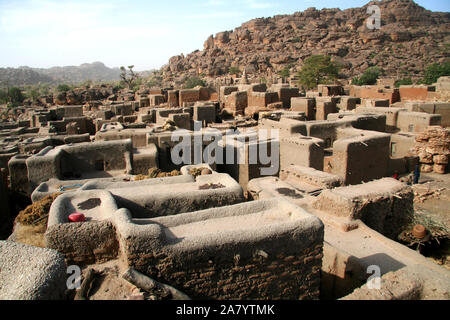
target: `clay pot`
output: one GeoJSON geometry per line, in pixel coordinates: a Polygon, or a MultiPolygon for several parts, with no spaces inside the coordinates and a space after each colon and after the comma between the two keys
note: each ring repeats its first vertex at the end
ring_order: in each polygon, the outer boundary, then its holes
{"type": "Polygon", "coordinates": [[[425,238],[425,237],[427,233],[426,228],[422,225],[415,225],[412,231],[413,236],[417,238],[417,239],[421,239],[425,238]]]}

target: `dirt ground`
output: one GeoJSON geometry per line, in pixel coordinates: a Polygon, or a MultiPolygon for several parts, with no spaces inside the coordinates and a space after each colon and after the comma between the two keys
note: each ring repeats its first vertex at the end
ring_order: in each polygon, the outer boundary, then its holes
{"type": "Polygon", "coordinates": [[[85,281],[89,269],[93,269],[94,275],[90,281],[85,294],[76,296],[76,292],[72,292],[72,298],[76,300],[164,300],[172,298],[165,295],[158,291],[147,292],[137,287],[123,278],[122,274],[126,271],[126,267],[118,260],[112,260],[102,264],[94,264],[85,267],[82,272],[82,281],[85,281]]]}
{"type": "MultiPolygon", "coordinates": [[[[422,174],[418,185],[413,185],[413,189],[415,193],[415,210],[417,216],[432,220],[435,223],[443,225],[450,231],[450,174],[440,175],[442,174],[429,173],[425,174],[422,174]]],[[[429,259],[442,266],[450,270],[450,239],[440,241],[440,244],[436,243],[424,253],[429,259]]]]}

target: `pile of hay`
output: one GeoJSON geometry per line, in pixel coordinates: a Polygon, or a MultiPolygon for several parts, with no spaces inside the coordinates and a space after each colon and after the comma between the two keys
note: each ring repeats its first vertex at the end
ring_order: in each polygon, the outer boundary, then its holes
{"type": "Polygon", "coordinates": [[[47,196],[41,200],[32,204],[19,213],[15,220],[16,223],[20,223],[26,225],[33,225],[46,224],[49,211],[51,206],[54,201],[61,193],[54,193],[54,194],[47,196]]]}
{"type": "Polygon", "coordinates": [[[170,172],[162,172],[160,169],[156,168],[150,168],[148,171],[148,175],[142,175],[142,174],[135,176],[134,180],[137,181],[155,178],[160,178],[164,177],[177,176],[181,175],[181,174],[179,170],[174,170],[170,172]]]}
{"type": "Polygon", "coordinates": [[[450,229],[444,224],[438,221],[429,215],[424,212],[415,212],[412,223],[406,227],[404,231],[398,237],[400,241],[405,243],[411,247],[416,246],[419,248],[427,244],[430,244],[434,241],[439,244],[443,241],[450,238],[450,229]],[[414,226],[419,224],[425,227],[429,236],[423,239],[418,239],[412,234],[412,230],[414,226]]]}
{"type": "Polygon", "coordinates": [[[195,168],[196,167],[189,169],[189,174],[193,176],[195,178],[201,175],[202,175],[202,171],[205,169],[209,169],[205,167],[195,168]]]}
{"type": "Polygon", "coordinates": [[[54,201],[61,193],[56,193],[45,197],[39,201],[32,204],[19,213],[15,220],[14,227],[14,240],[18,242],[39,247],[45,247],[44,235],[47,227],[48,217],[51,205],[54,201]]]}

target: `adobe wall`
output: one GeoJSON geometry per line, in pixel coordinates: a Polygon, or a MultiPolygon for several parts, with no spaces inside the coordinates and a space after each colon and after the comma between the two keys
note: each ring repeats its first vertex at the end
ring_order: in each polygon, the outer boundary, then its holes
{"type": "Polygon", "coordinates": [[[282,102],[283,104],[283,108],[290,108],[291,106],[291,98],[300,96],[299,95],[299,88],[281,87],[276,90],[276,91],[278,95],[278,100],[282,102]]]}
{"type": "Polygon", "coordinates": [[[125,104],[121,104],[111,105],[111,110],[116,116],[120,115],[125,116],[134,114],[133,113],[132,103],[126,103],[125,104]]]}
{"type": "Polygon", "coordinates": [[[379,114],[386,115],[386,129],[390,132],[394,132],[398,129],[397,126],[398,116],[401,111],[405,111],[407,109],[399,108],[395,108],[391,107],[387,108],[381,107],[360,107],[356,108],[356,113],[361,114],[379,114]]]}
{"type": "MultiPolygon", "coordinates": [[[[300,208],[281,199],[271,199],[188,213],[149,220],[144,224],[138,225],[128,222],[119,225],[120,243],[124,251],[122,256],[128,265],[157,280],[172,285],[195,299],[318,299],[319,293],[323,238],[323,223],[300,208]],[[272,241],[275,236],[278,241],[272,241]]],[[[126,212],[121,211],[123,221],[127,221],[126,212]]]]}
{"type": "Polygon", "coordinates": [[[0,170],[0,222],[4,223],[9,217],[9,206],[7,190],[7,186],[5,183],[5,178],[6,173],[2,170],[0,170]]]}
{"type": "Polygon", "coordinates": [[[136,175],[142,174],[144,175],[148,175],[148,170],[151,168],[159,168],[158,155],[158,149],[156,145],[151,143],[144,148],[138,148],[133,151],[133,174],[136,175]]]}
{"type": "Polygon", "coordinates": [[[323,170],[324,156],[324,144],[323,140],[316,138],[303,136],[298,134],[287,137],[281,138],[280,145],[280,169],[283,170],[293,165],[296,165],[306,167],[310,167],[319,170],[323,170]]]}
{"type": "Polygon", "coordinates": [[[56,107],[55,111],[58,119],[61,119],[69,117],[82,117],[83,115],[83,107],[84,106],[81,105],[77,106],[68,106],[56,107]]]}
{"type": "Polygon", "coordinates": [[[392,134],[391,137],[391,157],[396,158],[400,158],[408,156],[408,155],[415,144],[415,135],[411,134],[403,133],[399,133],[401,134],[392,134]],[[394,148],[392,145],[395,144],[394,148]]]}
{"type": "Polygon", "coordinates": [[[147,147],[147,134],[152,130],[146,129],[129,129],[117,130],[113,129],[108,131],[107,130],[103,131],[103,130],[96,133],[95,137],[95,141],[99,142],[100,141],[110,141],[119,140],[132,139],[133,147],[136,148],[147,147]]]}
{"type": "Polygon", "coordinates": [[[430,269],[420,264],[409,265],[394,272],[390,272],[382,276],[380,280],[380,289],[369,288],[367,284],[355,290],[350,294],[339,300],[448,300],[450,289],[450,282],[448,274],[443,274],[430,269]]]}
{"type": "Polygon", "coordinates": [[[181,89],[183,90],[179,90],[179,106],[183,107],[185,102],[186,103],[195,102],[200,100],[200,90],[198,89],[181,89]]]}
{"type": "Polygon", "coordinates": [[[200,121],[207,124],[216,122],[216,108],[214,104],[209,104],[197,103],[193,108],[193,115],[192,119],[195,121],[200,121]]]}
{"type": "Polygon", "coordinates": [[[112,194],[119,207],[126,208],[132,212],[133,217],[138,218],[149,218],[161,216],[172,215],[214,207],[228,205],[241,202],[243,200],[242,189],[236,181],[226,174],[218,174],[200,176],[194,181],[185,177],[171,177],[171,179],[149,179],[141,181],[122,183],[110,183],[106,182],[101,184],[93,182],[89,182],[79,189],[80,191],[89,190],[107,190],[112,194]],[[216,188],[199,188],[208,184],[209,183],[223,186],[216,188]]]}
{"type": "Polygon", "coordinates": [[[275,92],[252,92],[248,94],[248,106],[251,107],[266,108],[268,104],[270,104],[278,101],[278,94],[275,92]]]}
{"type": "Polygon", "coordinates": [[[361,219],[366,225],[389,238],[396,240],[398,235],[412,220],[414,212],[414,193],[410,186],[391,178],[382,178],[384,179],[374,181],[360,185],[343,187],[323,191],[313,204],[314,208],[327,212],[340,217],[345,217],[351,220],[361,219]]]}
{"type": "Polygon", "coordinates": [[[108,141],[89,143],[83,143],[70,146],[61,146],[62,155],[61,162],[61,168],[63,177],[66,172],[86,172],[105,171],[122,170],[128,173],[132,171],[132,156],[133,148],[131,139],[122,140],[108,141]],[[101,169],[99,166],[101,163],[101,169]]]}
{"type": "Polygon", "coordinates": [[[348,137],[337,140],[333,143],[333,153],[331,163],[331,173],[339,176],[344,180],[346,184],[357,184],[386,176],[389,163],[390,147],[390,136],[386,134],[352,129],[346,129],[348,133],[354,132],[355,136],[349,135],[348,137]]]}
{"type": "Polygon", "coordinates": [[[28,195],[30,190],[29,191],[28,171],[26,161],[29,156],[21,155],[16,155],[10,160],[8,164],[9,170],[9,175],[11,190],[17,192],[28,195]]]}
{"type": "Polygon", "coordinates": [[[316,103],[315,99],[311,98],[297,97],[293,98],[291,98],[291,110],[293,111],[304,112],[307,119],[308,120],[315,120],[316,115],[315,106],[316,108],[316,103]]]}
{"type": "Polygon", "coordinates": [[[45,241],[46,247],[54,249],[64,254],[66,259],[71,263],[80,264],[84,264],[104,262],[116,258],[118,255],[119,244],[117,239],[115,226],[111,221],[110,217],[118,208],[111,194],[105,191],[95,190],[96,191],[73,192],[66,193],[57,197],[50,208],[47,229],[45,233],[45,241]],[[79,211],[83,212],[89,220],[82,223],[69,223],[68,216],[73,213],[79,211]],[[87,209],[82,204],[94,199],[99,202],[92,206],[87,209]]]}
{"type": "Polygon", "coordinates": [[[258,124],[258,128],[269,130],[275,129],[279,130],[280,137],[289,137],[294,134],[298,133],[306,136],[307,132],[306,131],[306,126],[304,122],[299,121],[292,119],[286,118],[282,118],[278,121],[270,119],[264,118],[259,120],[258,124]]]}
{"type": "Polygon", "coordinates": [[[437,114],[441,115],[441,125],[444,127],[450,127],[450,103],[428,102],[429,103],[413,102],[409,102],[404,105],[410,112],[419,112],[431,114],[437,114]]]}
{"type": "Polygon", "coordinates": [[[41,183],[51,178],[57,178],[61,179],[62,177],[60,162],[62,157],[62,151],[58,148],[46,147],[37,154],[32,156],[26,160],[26,164],[28,169],[28,179],[30,186],[30,193],[41,183]]]}
{"type": "Polygon", "coordinates": [[[409,86],[402,85],[399,90],[400,94],[401,101],[426,101],[428,98],[429,92],[434,92],[436,87],[423,85],[418,86],[414,86],[408,85],[409,86]]]}
{"type": "Polygon", "coordinates": [[[28,170],[28,179],[30,183],[30,193],[41,183],[51,178],[56,178],[60,179],[67,178],[71,178],[97,172],[124,170],[120,173],[130,173],[132,170],[132,142],[129,138],[128,140],[121,140],[90,143],[82,143],[74,145],[69,145],[59,146],[55,148],[47,147],[37,154],[27,159],[26,163],[28,170]]]}
{"type": "Polygon", "coordinates": [[[350,96],[368,99],[388,99],[390,102],[392,104],[400,101],[400,94],[399,89],[388,89],[382,88],[378,86],[350,86],[350,96]]]}
{"type": "Polygon", "coordinates": [[[179,91],[177,90],[169,90],[168,93],[168,107],[170,108],[174,107],[178,107],[179,105],[179,91]]]}
{"type": "Polygon", "coordinates": [[[331,189],[343,185],[343,182],[341,178],[335,175],[330,174],[310,167],[306,167],[293,165],[285,168],[280,171],[280,180],[288,182],[293,182],[293,184],[300,183],[305,183],[313,185],[320,187],[324,189],[331,189]]]}
{"type": "Polygon", "coordinates": [[[244,114],[246,107],[247,109],[248,103],[248,95],[247,91],[235,91],[228,94],[230,95],[225,96],[225,103],[224,108],[234,114],[244,114]]]}
{"type": "MultiPolygon", "coordinates": [[[[261,176],[263,168],[271,168],[271,163],[263,165],[259,156],[254,163],[250,163],[250,149],[254,150],[258,156],[262,147],[267,149],[266,155],[272,159],[274,155],[279,162],[281,153],[280,148],[280,141],[271,138],[265,139],[259,139],[259,137],[251,133],[249,134],[237,135],[233,137],[225,137],[224,141],[219,142],[219,146],[222,150],[224,157],[224,164],[218,164],[219,171],[226,172],[241,185],[245,194],[246,192],[247,185],[250,180],[261,176]],[[226,149],[229,148],[233,150],[233,159],[231,163],[226,157],[226,149]],[[240,155],[241,149],[244,157],[240,159],[241,153],[240,155]],[[256,139],[249,139],[250,136],[256,139]]],[[[273,175],[278,175],[279,170],[279,166],[273,175]]]]}
{"type": "Polygon", "coordinates": [[[434,115],[425,113],[413,112],[409,112],[403,111],[398,114],[397,126],[401,131],[405,132],[409,132],[420,133],[424,131],[430,126],[441,125],[441,115],[434,115]]]}

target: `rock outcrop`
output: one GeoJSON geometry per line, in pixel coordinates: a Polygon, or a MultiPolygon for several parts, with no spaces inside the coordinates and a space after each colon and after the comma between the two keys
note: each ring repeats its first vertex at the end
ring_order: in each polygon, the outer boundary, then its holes
{"type": "Polygon", "coordinates": [[[237,67],[243,72],[269,76],[289,67],[292,71],[299,70],[305,58],[313,54],[325,54],[330,55],[343,66],[342,75],[348,77],[359,75],[370,66],[378,66],[384,69],[387,76],[421,76],[425,67],[432,62],[441,62],[449,58],[448,45],[450,38],[450,13],[431,12],[421,7],[411,0],[388,0],[384,1],[374,1],[361,8],[354,8],[345,10],[335,9],[316,10],[312,8],[289,15],[279,15],[269,18],[259,18],[247,22],[232,31],[221,32],[208,38],[204,44],[204,50],[198,50],[189,54],[172,57],[163,68],[165,80],[196,75],[211,77],[227,74],[230,67],[237,67]],[[366,20],[372,15],[367,12],[367,7],[373,4],[379,5],[381,12],[381,29],[372,31],[366,27],[366,20]]]}

